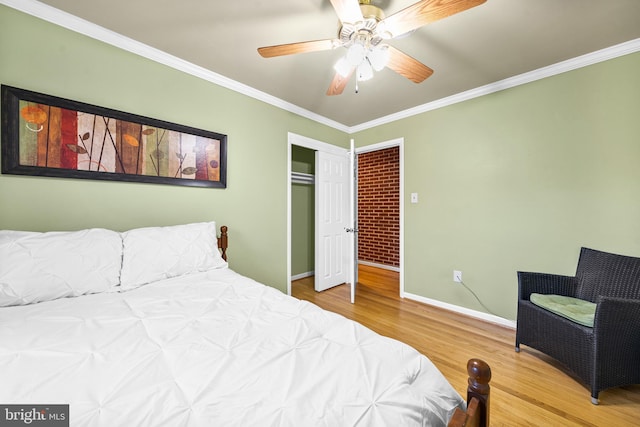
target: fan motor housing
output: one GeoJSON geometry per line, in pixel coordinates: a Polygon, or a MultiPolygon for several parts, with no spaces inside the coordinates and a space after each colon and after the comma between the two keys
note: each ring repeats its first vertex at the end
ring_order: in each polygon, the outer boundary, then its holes
{"type": "Polygon", "coordinates": [[[343,46],[347,47],[356,42],[356,39],[366,40],[366,45],[377,45],[382,39],[374,36],[375,30],[379,22],[385,18],[384,12],[378,7],[372,4],[370,0],[360,0],[359,4],[363,17],[363,21],[350,23],[344,23],[340,26],[338,38],[343,46]]]}
{"type": "Polygon", "coordinates": [[[368,1],[360,1],[360,8],[365,19],[365,20],[370,19],[374,19],[378,22],[382,20],[385,16],[383,10],[378,7],[372,4],[368,1]]]}

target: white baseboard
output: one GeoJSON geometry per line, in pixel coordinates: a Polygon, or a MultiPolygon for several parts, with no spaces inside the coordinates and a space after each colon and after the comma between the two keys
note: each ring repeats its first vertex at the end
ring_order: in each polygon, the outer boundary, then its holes
{"type": "Polygon", "coordinates": [[[291,278],[292,282],[293,281],[301,279],[312,276],[314,275],[314,271],[310,271],[310,272],[301,273],[296,275],[292,275],[291,278]]]}
{"type": "Polygon", "coordinates": [[[404,292],[401,297],[409,299],[455,312],[479,319],[485,321],[514,329],[516,329],[516,322],[514,321],[490,314],[474,310],[432,299],[410,293],[404,292]]]}
{"type": "Polygon", "coordinates": [[[358,259],[358,264],[384,269],[396,272],[400,272],[400,268],[383,264],[375,263],[367,261],[359,260],[358,259]]]}
{"type": "MultiPolygon", "coordinates": [[[[448,303],[410,293],[402,292],[401,297],[448,310],[492,323],[507,327],[512,329],[516,329],[516,321],[507,319],[494,315],[474,310],[448,303]]],[[[363,261],[357,261],[360,264],[396,271],[400,270],[395,267],[363,261]]],[[[291,276],[292,281],[312,276],[314,275],[314,271],[306,272],[291,276]]]]}

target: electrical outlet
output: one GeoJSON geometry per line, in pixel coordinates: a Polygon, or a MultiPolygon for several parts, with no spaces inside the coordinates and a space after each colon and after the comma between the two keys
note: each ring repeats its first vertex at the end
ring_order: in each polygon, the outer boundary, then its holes
{"type": "Polygon", "coordinates": [[[454,270],[453,273],[453,281],[456,282],[461,283],[462,281],[462,271],[454,270]]]}

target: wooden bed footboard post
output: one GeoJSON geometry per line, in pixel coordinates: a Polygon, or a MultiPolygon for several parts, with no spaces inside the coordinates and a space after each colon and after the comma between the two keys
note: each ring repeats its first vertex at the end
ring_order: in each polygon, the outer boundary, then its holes
{"type": "Polygon", "coordinates": [[[488,364],[482,360],[478,359],[470,359],[467,364],[468,379],[467,398],[467,411],[463,412],[460,408],[456,409],[451,419],[449,420],[448,427],[489,427],[489,403],[490,389],[489,382],[491,378],[491,370],[488,364]]]}
{"type": "Polygon", "coordinates": [[[479,403],[478,409],[480,414],[478,426],[485,427],[489,426],[489,419],[490,387],[489,383],[491,379],[491,370],[488,364],[484,360],[474,358],[469,360],[467,364],[467,371],[469,376],[468,380],[467,399],[468,404],[475,397],[479,403]]]}
{"type": "Polygon", "coordinates": [[[226,252],[228,245],[228,238],[227,233],[228,227],[226,226],[221,226],[220,229],[220,235],[217,239],[218,248],[220,249],[222,257],[225,261],[227,261],[227,257],[226,252]]]}

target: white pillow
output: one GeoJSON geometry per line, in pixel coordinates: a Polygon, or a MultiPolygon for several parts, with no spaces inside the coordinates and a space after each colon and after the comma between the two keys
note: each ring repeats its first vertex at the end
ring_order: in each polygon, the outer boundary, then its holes
{"type": "Polygon", "coordinates": [[[132,289],[159,280],[196,272],[206,271],[228,265],[222,258],[217,245],[216,222],[208,222],[162,227],[151,227],[135,229],[122,233],[123,241],[123,261],[121,277],[121,290],[132,289]]]}
{"type": "Polygon", "coordinates": [[[43,233],[37,232],[24,231],[10,230],[0,230],[0,245],[11,242],[23,237],[34,236],[42,234],[43,233]]]}
{"type": "Polygon", "coordinates": [[[43,233],[0,230],[0,306],[22,305],[65,297],[108,291],[118,286],[122,259],[122,239],[118,232],[102,229],[88,229],[74,232],[51,232],[43,233]]]}

